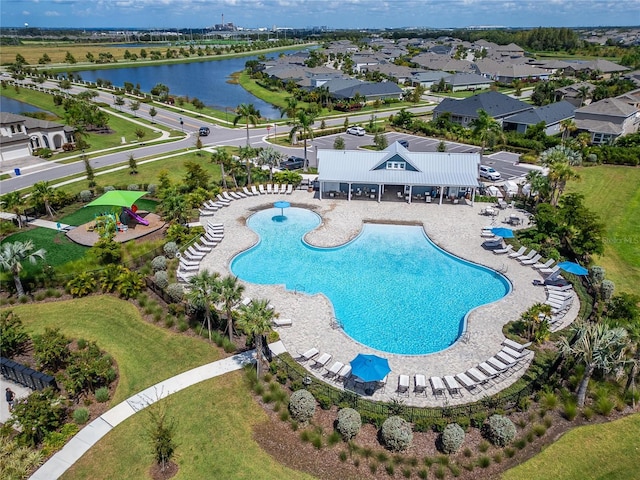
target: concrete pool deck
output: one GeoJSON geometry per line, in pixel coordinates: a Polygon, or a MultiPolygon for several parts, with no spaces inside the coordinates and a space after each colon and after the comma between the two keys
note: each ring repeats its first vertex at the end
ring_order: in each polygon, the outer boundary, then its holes
{"type": "MultiPolygon", "coordinates": [[[[535,303],[544,301],[546,297],[544,288],[532,285],[533,280],[542,278],[537,271],[503,255],[496,255],[482,248],[481,228],[491,224],[491,218],[499,226],[514,210],[510,208],[501,211],[498,217],[483,216],[479,213],[487,204],[467,205],[361,201],[318,199],[316,194],[296,189],[291,195],[262,195],[234,201],[211,216],[201,218],[201,222],[224,223],[226,238],[201,262],[201,269],[218,272],[223,276],[231,274],[230,263],[234,256],[258,242],[258,236],[246,226],[246,220],[254,211],[272,207],[275,201],[287,199],[294,207],[310,208],[322,217],[321,225],[306,235],[305,240],[314,246],[327,247],[343,244],[353,238],[360,232],[363,222],[396,223],[421,223],[434,244],[460,257],[502,272],[512,284],[512,291],[499,301],[479,307],[469,313],[465,337],[444,351],[426,355],[400,355],[377,351],[355,341],[334,325],[334,313],[330,301],[323,295],[307,295],[302,292],[288,291],[281,285],[257,285],[244,282],[246,298],[268,298],[281,318],[292,319],[292,327],[277,328],[284,346],[294,358],[313,347],[332,355],[331,361],[324,368],[314,369],[312,361],[305,364],[310,374],[327,381],[323,375],[336,360],[347,364],[359,353],[372,353],[388,358],[391,369],[385,390],[379,390],[367,397],[381,402],[402,398],[405,405],[428,406],[457,405],[476,401],[483,396],[494,394],[514,383],[525,371],[533,356],[529,353],[524,367],[474,396],[465,391],[463,398],[433,397],[429,384],[424,395],[413,394],[413,374],[420,373],[427,377],[453,375],[466,371],[491,357],[501,349],[503,324],[520,317],[521,313],[535,303]],[[410,396],[399,396],[396,392],[400,373],[411,377],[410,396]]],[[[580,306],[576,299],[562,321],[562,327],[569,325],[577,315],[580,306]]],[[[354,277],[354,281],[367,281],[354,277]]]]}

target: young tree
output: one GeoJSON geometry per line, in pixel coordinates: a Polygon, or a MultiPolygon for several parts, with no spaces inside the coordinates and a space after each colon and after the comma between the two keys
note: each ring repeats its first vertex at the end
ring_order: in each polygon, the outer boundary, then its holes
{"type": "Polygon", "coordinates": [[[87,177],[88,185],[90,188],[95,186],[96,185],[95,178],[95,174],[90,162],[89,156],[83,153],[81,157],[85,167],[87,177]]]}
{"type": "Polygon", "coordinates": [[[159,403],[152,406],[148,409],[149,422],[147,424],[147,434],[153,445],[154,456],[155,460],[163,473],[174,454],[177,446],[173,439],[176,429],[176,425],[174,419],[167,416],[166,407],[164,403],[159,403]]]}
{"type": "Polygon", "coordinates": [[[260,112],[255,108],[253,104],[240,104],[236,109],[236,115],[234,118],[233,123],[234,127],[240,120],[244,119],[246,126],[246,145],[249,146],[250,144],[249,131],[249,124],[257,124],[260,118],[260,112]]]}
{"type": "Polygon", "coordinates": [[[240,316],[237,323],[239,328],[252,338],[256,346],[257,373],[260,377],[263,355],[263,344],[262,340],[264,335],[271,331],[271,324],[275,316],[273,309],[269,307],[269,300],[259,299],[255,299],[248,305],[242,306],[240,310],[240,316]]]}
{"type": "Polygon", "coordinates": [[[284,159],[284,155],[270,146],[268,146],[260,151],[257,158],[259,165],[265,165],[269,167],[269,179],[271,183],[273,179],[273,168],[279,165],[280,162],[284,159]]]}
{"type": "Polygon", "coordinates": [[[129,103],[129,107],[130,109],[134,114],[134,116],[137,116],[136,111],[140,109],[140,102],[135,100],[131,100],[129,103]]]}
{"type": "Polygon", "coordinates": [[[34,205],[39,206],[44,206],[46,212],[52,219],[54,216],[54,211],[51,204],[54,199],[56,194],[54,189],[49,185],[49,182],[45,181],[34,183],[31,198],[34,205]]]}
{"type": "Polygon", "coordinates": [[[27,240],[24,242],[17,241],[12,243],[7,242],[3,244],[0,251],[0,269],[11,273],[13,277],[17,293],[19,297],[24,295],[24,290],[19,275],[23,268],[22,263],[25,259],[34,265],[38,259],[44,259],[46,252],[43,248],[34,251],[34,245],[32,240],[27,240]]]}
{"type": "Polygon", "coordinates": [[[189,285],[190,287],[187,296],[190,303],[195,307],[204,311],[204,322],[206,322],[210,342],[211,341],[212,323],[212,319],[213,313],[216,309],[215,305],[220,301],[220,275],[216,272],[211,273],[205,270],[190,279],[189,285]]]}
{"type": "Polygon", "coordinates": [[[480,155],[483,156],[487,143],[492,142],[497,138],[501,138],[504,136],[501,125],[483,109],[479,109],[478,112],[478,117],[471,121],[470,126],[472,129],[472,134],[481,141],[481,148],[480,155]]]}
{"type": "Polygon", "coordinates": [[[221,302],[227,318],[227,323],[226,330],[229,336],[229,340],[232,341],[233,337],[234,323],[234,306],[240,302],[244,289],[244,285],[240,284],[236,276],[225,276],[219,284],[219,301],[221,302]]]}
{"type": "Polygon", "coordinates": [[[227,189],[227,186],[225,170],[225,166],[231,159],[229,153],[225,150],[220,149],[213,152],[210,161],[219,165],[221,170],[221,178],[224,189],[227,189]]]}
{"type": "Polygon", "coordinates": [[[155,107],[152,106],[149,111],[149,114],[151,118],[151,123],[154,123],[154,119],[158,112],[157,111],[155,108],[155,107]]]}
{"type": "Polygon", "coordinates": [[[137,162],[133,154],[130,154],[128,158],[130,173],[132,175],[136,175],[138,172],[137,166],[137,162]]]}
{"type": "Polygon", "coordinates": [[[124,106],[126,102],[125,101],[121,96],[115,96],[114,100],[114,104],[118,106],[120,111],[122,111],[122,106],[124,106]]]}
{"type": "Polygon", "coordinates": [[[25,204],[25,200],[19,191],[15,191],[6,194],[0,197],[0,206],[10,211],[15,214],[18,222],[18,227],[21,229],[23,225],[22,222],[22,217],[24,210],[25,204]]]}
{"type": "Polygon", "coordinates": [[[345,148],[345,142],[343,137],[339,136],[337,137],[336,137],[334,141],[333,148],[336,150],[344,150],[345,148]]]}

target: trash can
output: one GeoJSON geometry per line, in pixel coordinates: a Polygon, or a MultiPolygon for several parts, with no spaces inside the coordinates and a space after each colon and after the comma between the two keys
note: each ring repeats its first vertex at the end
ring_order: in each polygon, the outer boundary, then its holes
{"type": "Polygon", "coordinates": [[[15,168],[14,171],[14,172],[16,176],[20,176],[21,174],[21,172],[19,168],[15,168]]]}

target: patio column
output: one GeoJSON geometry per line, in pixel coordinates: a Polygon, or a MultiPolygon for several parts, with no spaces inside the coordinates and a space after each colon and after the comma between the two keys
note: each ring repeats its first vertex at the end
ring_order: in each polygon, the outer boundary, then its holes
{"type": "Polygon", "coordinates": [[[440,186],[440,192],[439,201],[439,205],[441,205],[443,200],[444,188],[444,186],[440,186]]]}
{"type": "Polygon", "coordinates": [[[322,200],[322,194],[324,182],[319,182],[319,199],[322,200]]]}
{"type": "Polygon", "coordinates": [[[412,185],[410,185],[409,188],[409,196],[408,203],[411,204],[412,200],[412,185]]]}
{"type": "Polygon", "coordinates": [[[472,191],[471,206],[475,205],[474,204],[475,196],[476,192],[476,188],[474,187],[472,191]]]}
{"type": "Polygon", "coordinates": [[[378,184],[378,192],[377,202],[379,203],[381,202],[381,198],[383,191],[384,185],[380,184],[378,184]]]}
{"type": "Polygon", "coordinates": [[[352,183],[348,183],[348,201],[351,201],[352,185],[352,183]]]}

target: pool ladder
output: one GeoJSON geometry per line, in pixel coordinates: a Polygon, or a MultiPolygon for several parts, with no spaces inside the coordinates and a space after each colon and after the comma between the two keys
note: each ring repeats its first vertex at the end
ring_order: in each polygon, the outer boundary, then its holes
{"type": "Polygon", "coordinates": [[[344,329],[343,324],[338,318],[334,317],[332,317],[330,321],[330,325],[332,329],[344,329]]]}
{"type": "Polygon", "coordinates": [[[304,285],[300,284],[297,284],[294,289],[294,294],[296,294],[296,295],[300,292],[304,292],[305,290],[304,285]]]}

